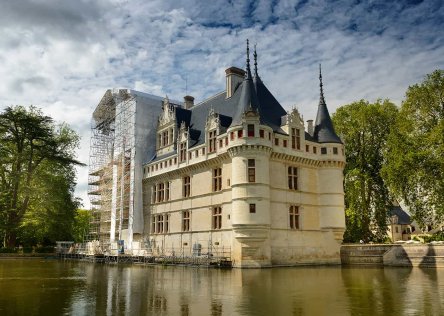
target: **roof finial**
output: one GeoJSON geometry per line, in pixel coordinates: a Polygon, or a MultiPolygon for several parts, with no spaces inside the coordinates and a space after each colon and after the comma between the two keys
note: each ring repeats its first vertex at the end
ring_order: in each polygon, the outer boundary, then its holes
{"type": "Polygon", "coordinates": [[[251,78],[250,61],[249,43],[249,42],[248,38],[246,41],[247,45],[247,51],[246,49],[247,54],[246,65],[246,78],[251,78]]]}
{"type": "Polygon", "coordinates": [[[325,102],[323,90],[322,73],[321,68],[321,64],[319,64],[319,72],[320,88],[320,103],[326,104],[325,103],[325,102]]]}
{"type": "Polygon", "coordinates": [[[257,59],[256,44],[254,46],[254,54],[253,52],[254,60],[254,76],[257,77],[258,77],[257,59]]]}

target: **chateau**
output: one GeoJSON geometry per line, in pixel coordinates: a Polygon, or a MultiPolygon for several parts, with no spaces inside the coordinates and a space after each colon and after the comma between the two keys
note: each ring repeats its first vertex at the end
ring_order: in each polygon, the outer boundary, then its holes
{"type": "MultiPolygon", "coordinates": [[[[141,163],[136,151],[126,158],[120,158],[126,150],[114,150],[112,158],[120,163],[111,168],[106,163],[96,170],[110,169],[109,177],[115,179],[90,192],[104,196],[104,189],[109,192],[110,207],[99,201],[97,211],[97,222],[103,224],[97,233],[97,239],[112,243],[121,238],[133,252],[146,247],[154,255],[210,256],[220,255],[229,256],[235,267],[261,267],[304,264],[340,264],[339,250],[345,228],[344,209],[343,170],[345,163],[344,146],[335,132],[325,101],[320,73],[320,97],[316,120],[304,121],[296,109],[287,112],[266,87],[258,74],[257,55],[255,50],[253,74],[250,68],[249,48],[247,43],[246,70],[233,67],[226,69],[226,90],[196,105],[192,96],[186,96],[183,103],[166,99],[160,100],[152,96],[158,103],[149,107],[152,111],[137,111],[133,124],[145,113],[159,114],[155,126],[143,135],[143,141],[137,141],[137,135],[130,148],[141,142],[139,155],[145,155],[146,163],[141,163]],[[131,180],[127,191],[124,184],[127,178],[131,180]],[[111,216],[103,216],[107,208],[111,216]],[[126,177],[124,170],[133,170],[126,177]],[[142,196],[136,196],[139,189],[142,196]]],[[[98,178],[100,172],[93,172],[98,178]]]]}

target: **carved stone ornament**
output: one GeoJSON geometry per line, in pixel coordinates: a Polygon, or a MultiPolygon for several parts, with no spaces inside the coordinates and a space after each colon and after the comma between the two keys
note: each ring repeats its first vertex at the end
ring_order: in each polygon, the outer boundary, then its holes
{"type": "Polygon", "coordinates": [[[188,128],[186,126],[185,122],[181,121],[183,122],[181,123],[178,135],[178,142],[180,142],[187,141],[188,137],[188,128]]]}
{"type": "Polygon", "coordinates": [[[168,97],[166,96],[163,101],[162,110],[162,112],[159,117],[159,127],[163,126],[175,121],[175,116],[176,118],[175,112],[175,108],[174,106],[170,104],[168,97]]]}
{"type": "Polygon", "coordinates": [[[294,108],[289,112],[287,114],[287,124],[290,125],[302,127],[304,126],[304,122],[303,117],[302,117],[297,109],[298,108],[294,108]]]}
{"type": "Polygon", "coordinates": [[[206,124],[206,128],[207,132],[208,130],[219,129],[220,123],[219,115],[215,112],[213,108],[211,108],[207,117],[206,124]]]}

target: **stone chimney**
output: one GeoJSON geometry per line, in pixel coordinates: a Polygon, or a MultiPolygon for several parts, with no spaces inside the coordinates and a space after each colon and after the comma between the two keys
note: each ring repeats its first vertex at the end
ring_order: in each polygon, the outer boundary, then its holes
{"type": "Polygon", "coordinates": [[[307,120],[307,125],[308,123],[307,129],[307,133],[311,136],[313,136],[314,135],[313,120],[307,120]]]}
{"type": "Polygon", "coordinates": [[[193,105],[194,107],[194,97],[188,95],[184,97],[184,108],[186,109],[190,109],[193,105]]]}
{"type": "Polygon", "coordinates": [[[230,98],[232,96],[237,85],[243,81],[245,75],[245,71],[239,68],[235,67],[231,67],[225,70],[226,76],[226,98],[230,98]]]}

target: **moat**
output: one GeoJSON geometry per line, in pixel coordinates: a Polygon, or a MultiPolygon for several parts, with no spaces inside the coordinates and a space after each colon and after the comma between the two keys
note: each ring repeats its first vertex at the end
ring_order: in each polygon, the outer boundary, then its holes
{"type": "Polygon", "coordinates": [[[444,269],[356,267],[304,267],[243,270],[237,269],[228,270],[172,266],[123,265],[96,264],[85,262],[36,259],[1,259],[0,264],[0,315],[7,315],[289,315],[440,315],[444,309],[444,269]]]}

